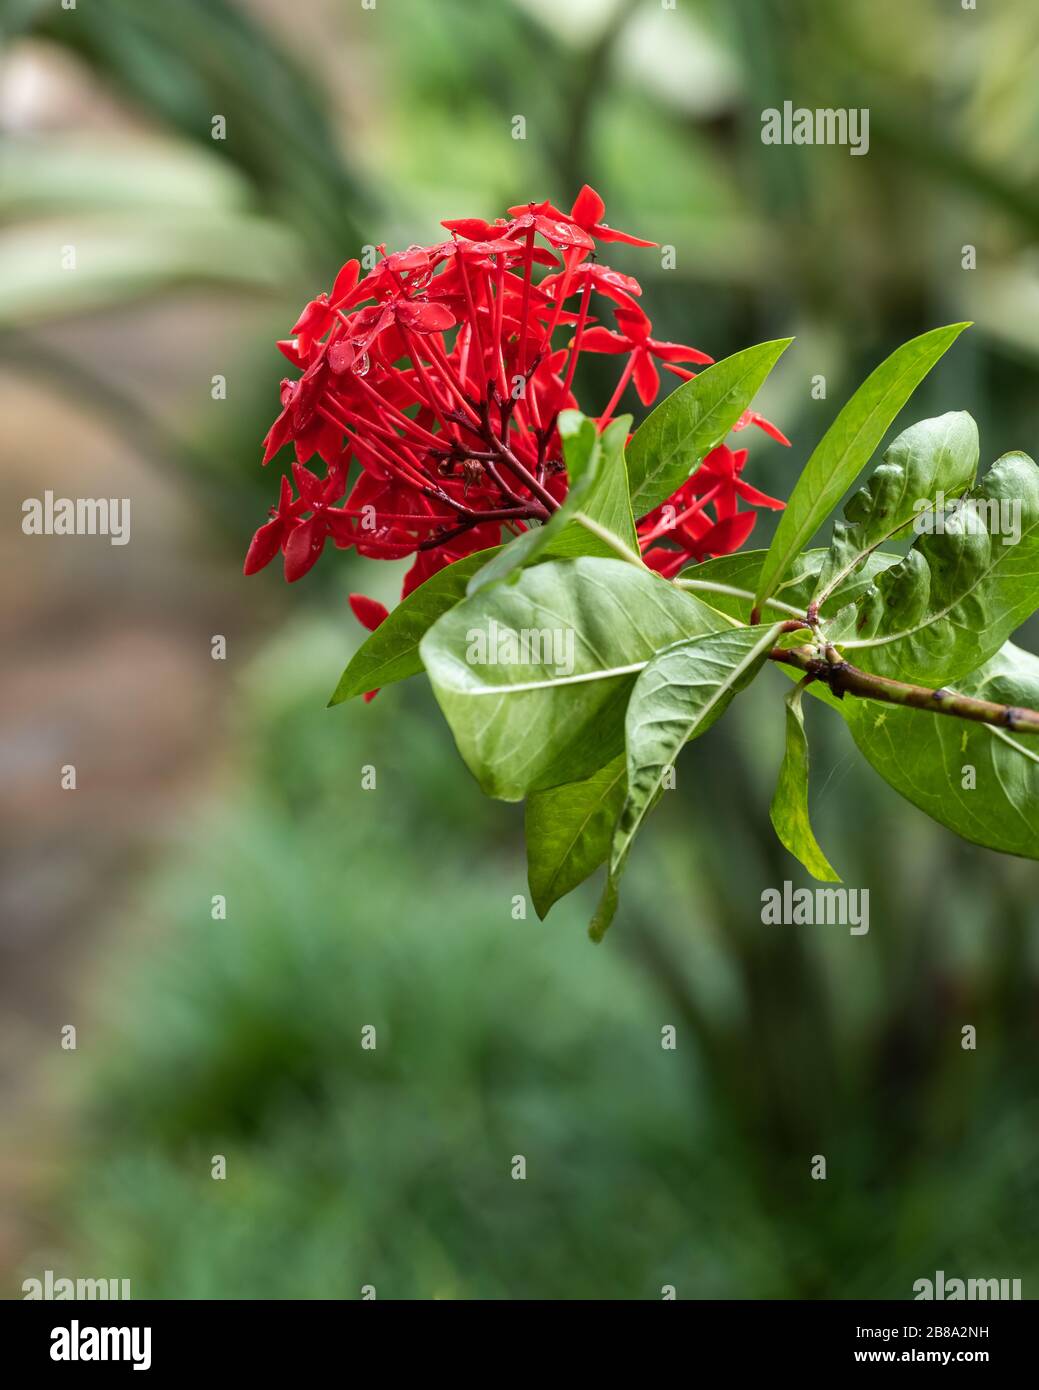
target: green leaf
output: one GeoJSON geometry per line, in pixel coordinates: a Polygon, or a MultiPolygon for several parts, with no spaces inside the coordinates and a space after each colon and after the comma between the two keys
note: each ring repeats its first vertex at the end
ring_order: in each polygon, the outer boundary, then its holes
{"type": "Polygon", "coordinates": [[[878,546],[905,536],[923,506],[933,507],[940,496],[949,501],[958,497],[975,482],[979,457],[978,426],[967,412],[951,412],[913,425],[892,441],[866,487],[854,494],[845,508],[845,520],[836,522],[829,557],[820,572],[815,597],[816,601],[831,594],[878,546]]]}
{"type": "Polygon", "coordinates": [[[349,662],[329,703],[330,707],[373,689],[402,680],[422,671],[423,667],[419,652],[419,643],[430,626],[441,616],[464,598],[468,581],[498,550],[488,549],[465,557],[435,574],[400,603],[377,629],[371,633],[349,662]]]}
{"type": "Polygon", "coordinates": [[[642,517],[669,497],[694,472],[706,455],[723,440],[747,407],[792,339],[781,339],[755,345],[710,366],[666,397],[639,426],[628,445],[627,456],[631,503],[634,517],[642,517]]]}
{"type": "Polygon", "coordinates": [[[711,631],[721,621],[710,609],[648,571],[618,560],[589,557],[540,564],[522,571],[516,583],[490,587],[445,613],[422,639],[420,651],[438,700],[463,758],[488,795],[515,801],[535,790],[588,777],[622,751],[624,710],[636,676],[658,649],[681,638],[711,631]]]}
{"type": "Polygon", "coordinates": [[[628,789],[611,850],[611,867],[616,871],[626,856],[631,843],[668,769],[685,743],[705,732],[725,710],[735,694],[756,674],[779,633],[778,624],[716,632],[679,642],[656,654],[634,684],[625,721],[628,789]]]}
{"type": "MultiPolygon", "coordinates": [[[[1039,740],[988,725],[847,697],[838,704],[859,750],[880,775],[906,799],[962,838],[987,848],[1039,860],[1039,740]]],[[[959,693],[1014,706],[1039,708],[1039,658],[1008,643],[980,669],[955,683],[959,693]]]]}
{"type": "MultiPolygon", "coordinates": [[[[679,581],[698,597],[717,611],[745,623],[749,621],[765,551],[755,550],[717,557],[693,566],[681,573],[679,581]]],[[[792,617],[785,609],[790,608],[803,615],[816,588],[820,571],[830,553],[822,548],[805,552],[798,558],[795,573],[780,585],[773,599],[784,603],[783,616],[792,617]]],[[[820,610],[823,616],[830,615],[867,592],[876,576],[900,561],[900,556],[874,551],[857,571],[846,579],[823,604],[820,610]]],[[[766,600],[765,617],[778,617],[780,611],[766,600]]]]}
{"type": "Polygon", "coordinates": [[[600,942],[603,938],[616,913],[619,900],[618,883],[618,876],[611,871],[608,875],[597,909],[589,925],[589,935],[593,941],[600,942]]]}
{"type": "Polygon", "coordinates": [[[569,783],[532,793],[526,803],[525,822],[529,884],[535,909],[542,920],[553,904],[585,880],[608,857],[613,831],[626,791],[626,762],[622,752],[612,761],[583,781],[569,783]]]}
{"type": "Polygon", "coordinates": [[[842,609],[822,630],[857,665],[871,673],[932,686],[955,680],[982,665],[1039,606],[1039,468],[1025,455],[1012,452],[997,460],[980,484],[947,514],[938,514],[944,530],[919,536],[903,561],[887,570],[855,606],[842,609]],[[1015,516],[1021,531],[1016,540],[1015,516]]]}
{"type": "Polygon", "coordinates": [[[757,592],[758,605],[773,594],[794,561],[872,455],[891,423],[917,386],[968,324],[961,323],[933,330],[905,343],[880,364],[847,402],[810,457],[784,510],[761,572],[757,592]]]}
{"type": "MultiPolygon", "coordinates": [[[[595,479],[580,506],[581,515],[608,531],[632,552],[638,554],[638,540],[628,490],[628,476],[625,458],[625,447],[632,420],[630,414],[615,419],[598,438],[601,455],[595,479]]],[[[557,558],[586,554],[612,557],[615,553],[608,543],[578,523],[567,527],[564,532],[551,542],[547,552],[557,558]]]]}
{"type": "Polygon", "coordinates": [[[786,699],[786,740],[784,756],[770,809],[770,818],[777,835],[784,847],[819,881],[841,882],[840,877],[828,862],[816,839],[811,826],[808,804],[808,782],[809,754],[802,707],[803,687],[797,686],[786,699]]]}
{"type": "MultiPolygon", "coordinates": [[[[597,478],[601,460],[600,442],[595,422],[576,411],[568,410],[560,413],[558,426],[563,444],[569,482],[568,496],[545,523],[532,526],[507,544],[468,581],[467,594],[473,595],[486,586],[507,578],[532,562],[567,530],[597,478]]],[[[581,535],[591,535],[582,529],[581,535]]]]}
{"type": "Polygon", "coordinates": [[[619,881],[634,837],[661,791],[665,774],[685,744],[708,730],[725,711],[735,694],[747,685],[760,668],[779,634],[780,624],[716,632],[676,643],[657,654],[634,683],[625,720],[627,792],[616,826],[611,847],[608,881],[589,934],[600,940],[616,910],[619,881]]]}

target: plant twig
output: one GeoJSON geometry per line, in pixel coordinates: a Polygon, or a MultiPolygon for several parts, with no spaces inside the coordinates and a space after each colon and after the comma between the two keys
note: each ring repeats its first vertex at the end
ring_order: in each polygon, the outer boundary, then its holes
{"type": "Polygon", "coordinates": [[[1039,734],[1039,711],[970,697],[945,688],[933,689],[867,673],[840,658],[832,648],[829,659],[817,655],[810,647],[792,649],[774,648],[769,654],[769,660],[794,667],[828,686],[839,699],[848,694],[884,703],[983,723],[1014,732],[1039,734]]]}

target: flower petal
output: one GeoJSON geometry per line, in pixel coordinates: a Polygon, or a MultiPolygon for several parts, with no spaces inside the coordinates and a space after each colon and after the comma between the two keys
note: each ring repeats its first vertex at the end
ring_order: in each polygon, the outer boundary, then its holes
{"type": "Polygon", "coordinates": [[[284,550],[284,568],[286,580],[291,583],[299,580],[313,567],[320,555],[323,548],[327,532],[323,517],[319,514],[312,517],[295,528],[286,543],[284,550]]]}
{"type": "Polygon", "coordinates": [[[574,222],[590,231],[601,219],[605,212],[605,203],[599,194],[586,183],[581,189],[572,207],[570,215],[574,222]]]}
{"type": "Polygon", "coordinates": [[[376,630],[389,615],[389,610],[380,602],[364,595],[351,592],[348,599],[353,614],[364,627],[371,631],[376,630]]]}
{"type": "Polygon", "coordinates": [[[756,513],[752,511],[738,513],[720,521],[703,536],[700,542],[702,552],[713,556],[729,554],[735,551],[746,541],[753,529],[756,521],[756,513]]]}
{"type": "Polygon", "coordinates": [[[426,333],[443,332],[453,327],[456,321],[451,311],[445,304],[434,302],[400,301],[396,308],[398,321],[418,333],[426,333]]]}
{"type": "Polygon", "coordinates": [[[275,518],[259,528],[253,536],[244,562],[243,571],[247,576],[262,570],[279,551],[284,523],[280,518],[275,518]]]}
{"type": "Polygon", "coordinates": [[[651,356],[644,349],[640,348],[635,351],[634,358],[633,377],[638,395],[644,405],[650,405],[655,399],[659,390],[660,381],[658,372],[651,356]]]}

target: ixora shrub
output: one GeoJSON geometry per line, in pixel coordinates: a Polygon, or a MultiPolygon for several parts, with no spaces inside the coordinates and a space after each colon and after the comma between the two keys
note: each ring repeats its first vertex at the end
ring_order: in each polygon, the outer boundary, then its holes
{"type": "Polygon", "coordinates": [[[594,258],[597,242],[652,245],[606,226],[602,201],[586,186],[568,215],[546,203],[510,209],[508,219],[445,221],[449,240],[386,255],[363,279],[355,260],[305,310],[281,350],[302,375],[282,383],[282,409],[266,440],[265,462],[293,442],[292,477],[248,550],[246,574],[282,554],[290,582],[308,572],[327,542],[376,558],[415,557],[394,612],[358,594],[350,603],[371,634],[342,674],[332,705],[425,670],[463,758],[488,796],[525,801],[529,880],[538,915],[606,863],[606,884],[590,933],[599,939],[616,911],[618,883],[637,831],[667,784],[682,746],[706,732],[769,661],[797,679],[785,703],[786,748],[770,813],[779,840],[820,881],[840,881],[810,829],[803,691],[811,691],[843,716],[862,755],[902,795],[958,835],[995,850],[1039,859],[1039,739],[1039,659],[1007,640],[1039,604],[1039,468],[1023,453],[1004,454],[979,478],[978,428],[964,411],[921,421],[900,434],[834,525],[829,548],[806,547],[869,461],[898,411],[967,324],[938,328],[903,345],[870,374],[813,451],[785,507],[742,479],[747,453],[725,441],[751,424],[789,443],[750,403],[791,339],[764,342],[716,363],[698,349],[652,338],[638,283],[594,258]],[[581,353],[613,353],[624,360],[615,390],[598,417],[581,414],[571,386],[581,353]],[[615,412],[630,382],[644,405],[659,393],[658,362],[684,380],[637,428],[615,412]],[[761,506],[784,510],[769,550],[738,553],[761,506]],[[607,329],[591,316],[604,300],[617,325],[607,329]],[[306,465],[317,455],[325,477],[306,465]]]}

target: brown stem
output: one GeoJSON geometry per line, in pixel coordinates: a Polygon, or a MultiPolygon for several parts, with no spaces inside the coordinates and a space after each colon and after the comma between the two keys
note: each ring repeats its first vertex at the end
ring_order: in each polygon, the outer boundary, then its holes
{"type": "Polygon", "coordinates": [[[544,508],[535,502],[521,507],[503,508],[475,513],[458,525],[438,534],[431,536],[419,544],[417,549],[421,551],[431,549],[459,536],[476,526],[490,522],[505,522],[511,520],[545,520],[547,515],[544,508]]]}
{"type": "Polygon", "coordinates": [[[819,658],[809,648],[793,649],[774,648],[769,654],[770,660],[795,667],[827,685],[839,699],[848,694],[902,707],[916,709],[986,724],[1016,732],[1039,734],[1039,711],[969,697],[943,688],[936,690],[867,673],[838,657],[832,650],[829,659],[819,658]]]}
{"type": "Polygon", "coordinates": [[[482,422],[482,432],[485,442],[502,466],[512,472],[541,503],[547,512],[551,513],[558,509],[559,504],[530,471],[521,462],[505,442],[496,435],[490,420],[490,412],[489,403],[485,400],[480,403],[482,422]]]}

